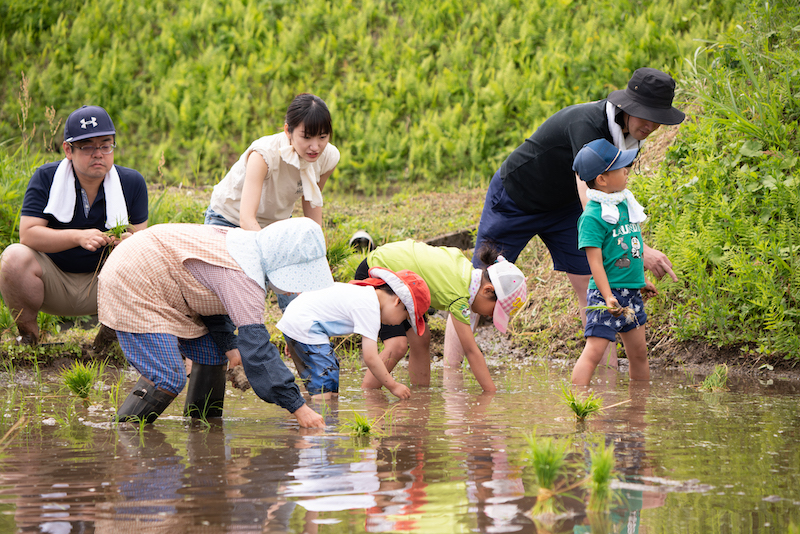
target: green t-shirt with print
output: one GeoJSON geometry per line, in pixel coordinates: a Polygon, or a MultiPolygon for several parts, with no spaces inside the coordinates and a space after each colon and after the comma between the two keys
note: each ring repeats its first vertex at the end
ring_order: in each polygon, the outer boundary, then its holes
{"type": "Polygon", "coordinates": [[[473,266],[460,249],[452,247],[436,247],[412,240],[406,240],[380,246],[367,255],[367,264],[371,267],[381,266],[396,271],[405,269],[417,273],[428,285],[431,295],[431,307],[451,312],[457,320],[467,324],[470,322],[469,291],[473,266]]]}
{"type": "MultiPolygon", "coordinates": [[[[616,224],[609,224],[601,218],[602,204],[590,200],[578,221],[578,245],[581,250],[590,247],[602,248],[603,264],[611,289],[621,288],[638,289],[645,286],[644,266],[642,257],[643,251],[643,242],[639,223],[630,223],[626,201],[617,204],[620,216],[616,224]]],[[[592,276],[589,286],[590,289],[598,289],[592,276]]]]}

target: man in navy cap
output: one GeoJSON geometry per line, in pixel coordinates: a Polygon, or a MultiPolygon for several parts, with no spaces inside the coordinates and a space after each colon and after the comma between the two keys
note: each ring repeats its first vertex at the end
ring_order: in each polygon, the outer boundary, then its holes
{"type": "Polygon", "coordinates": [[[130,233],[146,228],[148,216],[148,199],[145,181],[140,172],[114,164],[115,127],[108,113],[100,106],[84,106],[70,114],[65,124],[63,148],[65,155],[63,160],[43,165],[35,171],[28,185],[23,202],[19,227],[20,243],[10,245],[3,251],[0,263],[0,292],[7,307],[11,310],[19,332],[18,342],[22,344],[37,344],[39,336],[37,316],[40,310],[54,315],[69,316],[92,315],[97,313],[97,275],[110,250],[120,240],[105,232],[116,226],[126,225],[130,233]]]}
{"type": "MultiPolygon", "coordinates": [[[[584,145],[597,139],[604,139],[621,150],[638,149],[646,138],[663,124],[676,125],[683,121],[685,114],[672,106],[676,81],[667,74],[654,68],[640,68],[634,72],[625,89],[614,91],[603,100],[566,107],[550,117],[504,161],[490,182],[479,226],[475,251],[486,241],[493,243],[510,262],[515,260],[533,236],[538,234],[552,255],[554,270],[566,272],[578,298],[582,320],[585,324],[586,292],[591,274],[585,252],[578,249],[577,223],[586,202],[586,183],[576,178],[572,167],[575,156],[584,145]]],[[[667,255],[644,245],[644,266],[659,278],[666,274],[677,280],[667,255]]],[[[608,362],[616,367],[615,351],[608,362]]],[[[474,267],[481,267],[479,259],[473,256],[474,267]]]]}

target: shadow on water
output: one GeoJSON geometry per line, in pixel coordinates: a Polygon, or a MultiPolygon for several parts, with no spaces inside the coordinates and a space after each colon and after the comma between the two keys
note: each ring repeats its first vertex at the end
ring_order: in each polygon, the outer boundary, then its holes
{"type": "Polygon", "coordinates": [[[696,388],[701,378],[685,374],[656,374],[652,383],[630,383],[626,376],[611,371],[599,372],[592,387],[609,408],[579,424],[560,398],[560,388],[568,378],[568,371],[537,362],[513,363],[494,372],[500,392],[483,395],[469,372],[438,369],[431,388],[414,388],[412,400],[398,401],[383,391],[361,391],[358,372],[344,373],[340,399],[313,406],[327,417],[326,431],[300,430],[283,411],[260,401],[250,392],[228,391],[224,419],[201,425],[182,418],[183,398],[179,398],[155,424],[146,428],[109,425],[113,403],[99,395],[87,404],[61,392],[56,383],[18,381],[3,390],[0,436],[24,413],[28,423],[6,442],[0,456],[0,532],[82,533],[87,532],[193,532],[524,532],[616,533],[621,532],[796,532],[800,521],[800,395],[795,385],[743,379],[731,380],[728,391],[705,393],[696,388]],[[526,435],[533,432],[568,444],[567,492],[554,496],[557,512],[546,517],[533,511],[537,500],[536,480],[526,456],[526,435]],[[617,477],[612,483],[614,498],[609,511],[587,516],[588,490],[580,482],[588,473],[590,452],[602,442],[613,448],[617,477]],[[353,438],[343,427],[357,412],[378,423],[371,436],[353,438]]]}

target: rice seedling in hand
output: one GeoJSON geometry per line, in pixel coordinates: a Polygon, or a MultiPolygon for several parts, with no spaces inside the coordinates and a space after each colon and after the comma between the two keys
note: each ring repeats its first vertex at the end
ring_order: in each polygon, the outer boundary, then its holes
{"type": "Polygon", "coordinates": [[[613,308],[603,305],[591,305],[584,308],[588,311],[596,310],[601,311],[607,311],[611,312],[617,310],[621,311],[621,316],[627,320],[625,321],[631,322],[636,321],[638,325],[635,312],[633,309],[627,306],[619,308],[613,308]]]}
{"type": "Polygon", "coordinates": [[[128,224],[124,224],[118,221],[116,225],[105,232],[105,234],[115,238],[115,239],[120,240],[124,234],[130,232],[130,227],[128,224]]]}
{"type": "Polygon", "coordinates": [[[72,367],[63,371],[61,377],[68,388],[75,394],[83,399],[87,399],[93,387],[99,376],[98,366],[96,362],[87,365],[82,362],[77,361],[73,363],[72,367]]]}
{"type": "Polygon", "coordinates": [[[709,392],[723,391],[727,390],[728,368],[726,364],[717,364],[711,374],[707,376],[699,386],[701,390],[709,392]]]}
{"type": "Polygon", "coordinates": [[[591,466],[589,476],[586,482],[590,492],[587,508],[588,512],[604,512],[608,510],[612,500],[612,492],[610,486],[611,482],[615,477],[613,473],[615,465],[614,450],[613,446],[608,446],[604,442],[599,445],[591,452],[590,457],[591,466]]]}
{"type": "Polygon", "coordinates": [[[576,416],[577,422],[583,422],[586,418],[602,409],[602,399],[594,397],[594,392],[591,392],[586,399],[582,399],[566,386],[562,384],[561,389],[561,396],[565,403],[572,409],[576,416]]]}

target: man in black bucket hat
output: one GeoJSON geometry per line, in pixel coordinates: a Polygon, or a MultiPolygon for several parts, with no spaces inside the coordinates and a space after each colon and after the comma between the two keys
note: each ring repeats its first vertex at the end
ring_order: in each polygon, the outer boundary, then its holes
{"type": "MultiPolygon", "coordinates": [[[[574,157],[584,145],[597,139],[605,139],[621,150],[638,149],[646,138],[663,124],[674,125],[683,121],[685,114],[672,106],[676,82],[668,74],[653,68],[640,68],[634,72],[626,88],[612,92],[607,99],[566,107],[549,118],[505,160],[490,182],[479,226],[475,248],[477,252],[483,242],[491,242],[510,261],[515,261],[532,237],[538,234],[551,253],[555,270],[566,272],[579,301],[581,318],[585,325],[586,292],[591,274],[584,251],[578,249],[577,222],[586,203],[586,184],[576,177],[572,167],[574,157]]],[[[666,274],[677,280],[669,260],[664,254],[644,245],[644,266],[659,278],[666,274]]],[[[472,258],[476,268],[482,267],[477,255],[472,258]]],[[[608,362],[616,367],[616,356],[613,352],[608,362]]]]}
{"type": "Polygon", "coordinates": [[[0,291],[7,307],[11,310],[19,332],[18,343],[36,345],[39,337],[37,315],[40,310],[54,315],[69,316],[93,315],[97,313],[97,274],[110,249],[120,240],[105,232],[120,224],[126,225],[132,233],[147,227],[148,201],[146,184],[141,174],[135,170],[115,165],[116,131],[109,114],[101,106],[83,106],[70,114],[65,123],[63,147],[65,159],[43,165],[36,170],[27,187],[22,206],[19,229],[20,243],[11,244],[3,251],[0,263],[0,291]]]}

